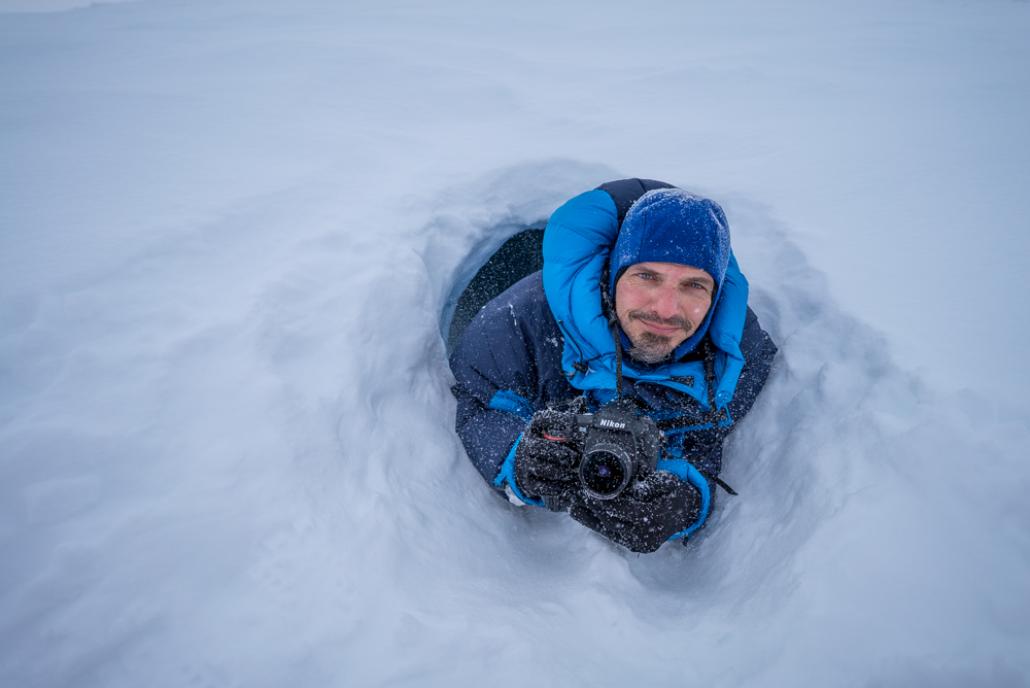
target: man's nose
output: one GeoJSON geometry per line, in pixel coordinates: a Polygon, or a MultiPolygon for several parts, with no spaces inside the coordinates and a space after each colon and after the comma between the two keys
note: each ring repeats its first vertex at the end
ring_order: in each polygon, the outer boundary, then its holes
{"type": "Polygon", "coordinates": [[[679,316],[678,292],[674,289],[663,288],[658,290],[654,303],[654,309],[661,318],[667,319],[679,316]]]}

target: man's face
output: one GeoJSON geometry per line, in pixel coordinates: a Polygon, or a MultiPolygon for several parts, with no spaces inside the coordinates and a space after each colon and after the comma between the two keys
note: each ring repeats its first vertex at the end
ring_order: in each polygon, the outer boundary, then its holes
{"type": "Polygon", "coordinates": [[[696,331],[710,308],[715,285],[712,277],[705,270],[676,263],[656,262],[646,262],[633,265],[623,272],[616,284],[615,305],[619,323],[634,347],[627,354],[643,363],[657,363],[666,359],[677,347],[696,331]]]}

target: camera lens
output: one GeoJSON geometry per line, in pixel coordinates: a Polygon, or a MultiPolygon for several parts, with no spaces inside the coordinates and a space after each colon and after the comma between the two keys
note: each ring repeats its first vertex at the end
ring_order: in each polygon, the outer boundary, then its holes
{"type": "Polygon", "coordinates": [[[607,449],[596,449],[584,456],[580,466],[580,480],[587,492],[592,496],[602,499],[609,499],[618,495],[629,481],[630,465],[627,458],[607,449]]]}

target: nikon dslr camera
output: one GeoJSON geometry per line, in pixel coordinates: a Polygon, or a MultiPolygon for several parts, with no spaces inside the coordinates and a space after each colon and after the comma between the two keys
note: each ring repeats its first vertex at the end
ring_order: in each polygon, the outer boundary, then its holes
{"type": "Polygon", "coordinates": [[[584,493],[597,499],[608,500],[619,496],[637,477],[655,470],[660,453],[662,436],[656,425],[649,417],[642,415],[632,406],[616,402],[604,406],[596,413],[577,414],[578,431],[582,434],[582,454],[578,470],[579,479],[584,493]]]}

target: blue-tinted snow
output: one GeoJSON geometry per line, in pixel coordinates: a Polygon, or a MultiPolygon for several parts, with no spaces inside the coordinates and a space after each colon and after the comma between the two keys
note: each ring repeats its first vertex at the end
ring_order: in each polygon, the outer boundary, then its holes
{"type": "Polygon", "coordinates": [[[712,685],[1025,685],[1030,673],[1030,523],[1024,303],[1030,156],[1030,4],[1018,2],[730,2],[703,6],[525,2],[514,5],[158,0],[82,7],[68,12],[0,16],[0,686],[712,685]],[[782,349],[767,389],[727,446],[725,477],[742,495],[725,499],[702,539],[649,556],[630,555],[552,513],[512,507],[487,490],[458,444],[438,319],[453,285],[510,230],[543,219],[564,199],[608,179],[636,175],[668,180],[717,199],[727,211],[737,254],[752,283],[752,304],[782,349]]]}

